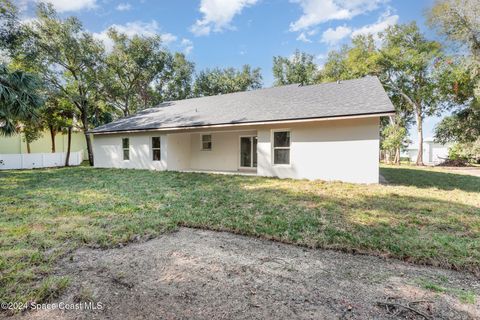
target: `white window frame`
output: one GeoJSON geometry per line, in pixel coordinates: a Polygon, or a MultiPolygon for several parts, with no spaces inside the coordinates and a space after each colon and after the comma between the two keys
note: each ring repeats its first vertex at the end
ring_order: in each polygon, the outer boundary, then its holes
{"type": "Polygon", "coordinates": [[[213,147],[213,135],[210,133],[204,133],[200,134],[200,146],[201,151],[212,151],[213,147]],[[210,149],[205,149],[204,147],[204,143],[203,138],[205,136],[210,136],[210,149]]]}
{"type": "Polygon", "coordinates": [[[291,165],[291,157],[292,151],[291,153],[291,148],[292,140],[291,142],[292,137],[291,130],[288,128],[284,128],[282,129],[277,129],[271,130],[271,160],[272,166],[279,167],[290,167],[291,165]],[[275,147],[275,145],[274,134],[277,132],[289,132],[289,146],[287,147],[275,147]],[[275,150],[277,149],[288,149],[289,151],[289,163],[287,164],[276,164],[275,161],[275,150]]]}
{"type": "Polygon", "coordinates": [[[129,137],[122,137],[121,143],[122,153],[122,157],[123,161],[130,161],[130,141],[129,137]],[[128,148],[124,148],[123,143],[124,139],[127,139],[128,141],[128,148]],[[128,159],[125,159],[125,155],[124,157],[125,151],[128,151],[128,159]]]}
{"type": "Polygon", "coordinates": [[[161,144],[162,140],[161,136],[152,136],[150,140],[151,150],[152,151],[151,156],[151,160],[155,162],[157,162],[162,161],[162,157],[161,152],[162,146],[161,144]],[[160,159],[158,160],[153,160],[154,150],[159,150],[160,152],[160,159]],[[154,148],[153,144],[153,140],[154,138],[158,138],[160,143],[160,146],[158,148],[154,148]]]}

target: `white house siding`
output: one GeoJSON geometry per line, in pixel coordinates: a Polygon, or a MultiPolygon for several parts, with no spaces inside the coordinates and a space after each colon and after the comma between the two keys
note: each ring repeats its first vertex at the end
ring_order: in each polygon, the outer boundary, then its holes
{"type": "Polygon", "coordinates": [[[287,125],[278,125],[258,128],[258,175],[265,176],[277,176],[283,178],[297,178],[331,180],[336,180],[359,183],[378,183],[379,175],[379,117],[348,120],[337,120],[287,125]],[[291,142],[290,165],[272,165],[272,129],[289,129],[291,142]]]}
{"type": "Polygon", "coordinates": [[[95,167],[116,168],[135,168],[140,169],[163,170],[167,169],[167,151],[166,136],[162,134],[142,133],[128,134],[95,135],[93,146],[94,156],[94,163],[95,167]],[[151,136],[161,136],[161,161],[152,161],[153,157],[151,147],[151,136]],[[122,138],[129,138],[130,150],[130,160],[123,160],[122,138]]]}
{"type": "Polygon", "coordinates": [[[188,170],[190,167],[190,133],[175,133],[173,134],[166,134],[166,151],[167,155],[166,168],[169,170],[188,170]]]}
{"type": "Polygon", "coordinates": [[[222,131],[195,133],[191,134],[191,170],[207,170],[230,171],[236,171],[239,167],[239,144],[240,136],[245,135],[256,135],[256,130],[240,131],[220,132],[222,131]],[[212,150],[208,151],[201,150],[201,134],[212,134],[212,150]]]}
{"type": "Polygon", "coordinates": [[[379,117],[344,120],[334,120],[285,124],[250,126],[246,127],[236,126],[214,130],[198,129],[181,133],[168,132],[164,133],[149,132],[149,133],[95,135],[94,144],[95,167],[138,168],[164,170],[198,170],[237,171],[239,167],[239,136],[244,135],[258,135],[257,151],[258,163],[257,174],[263,176],[276,176],[282,178],[337,180],[358,183],[378,183],[379,173],[379,117]],[[290,157],[291,165],[272,165],[272,134],[275,129],[286,129],[290,131],[291,146],[290,157]],[[152,161],[151,136],[161,136],[161,161],[152,161]],[[130,137],[130,160],[126,161],[122,160],[122,148],[121,141],[123,137],[130,137]],[[212,135],[212,151],[201,151],[201,133],[212,135]]]}

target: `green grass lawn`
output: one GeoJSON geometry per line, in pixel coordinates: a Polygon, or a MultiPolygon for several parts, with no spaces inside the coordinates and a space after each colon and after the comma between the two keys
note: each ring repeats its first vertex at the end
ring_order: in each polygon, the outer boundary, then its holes
{"type": "Polygon", "coordinates": [[[51,277],[52,266],[59,257],[80,246],[108,247],[134,240],[146,239],[181,225],[218,230],[224,230],[313,247],[334,249],[392,257],[418,263],[465,270],[480,274],[480,178],[434,170],[405,167],[382,167],[381,172],[392,185],[386,186],[285,180],[255,177],[214,175],[194,173],[156,172],[140,170],[97,169],[88,167],[0,172],[0,301],[44,301],[55,295],[68,284],[66,279],[51,277]]]}

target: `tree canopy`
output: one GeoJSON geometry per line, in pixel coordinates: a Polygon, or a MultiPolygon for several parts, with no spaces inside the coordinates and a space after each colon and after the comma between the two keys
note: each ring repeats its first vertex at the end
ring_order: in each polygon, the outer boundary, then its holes
{"type": "Polygon", "coordinates": [[[193,79],[195,68],[194,63],[189,61],[183,53],[176,52],[172,55],[169,55],[163,76],[159,77],[157,84],[156,83],[157,92],[160,96],[159,101],[167,101],[180,100],[192,97],[193,93],[193,79]]]}
{"type": "Polygon", "coordinates": [[[113,50],[105,57],[105,65],[102,69],[100,82],[102,86],[101,90],[105,93],[104,97],[109,105],[121,112],[122,116],[127,116],[139,110],[154,105],[154,95],[150,86],[152,82],[159,78],[164,70],[169,59],[169,53],[162,48],[160,36],[144,37],[138,36],[128,37],[127,35],[120,33],[114,29],[110,29],[108,33],[109,38],[113,41],[113,50]]]}
{"type": "Polygon", "coordinates": [[[314,61],[314,56],[298,50],[297,49],[291,58],[278,56],[273,57],[273,73],[275,80],[274,85],[279,86],[279,85],[296,84],[308,85],[317,82],[318,78],[318,67],[314,61]]]}
{"type": "Polygon", "coordinates": [[[22,61],[26,66],[30,65],[42,76],[44,81],[72,103],[78,110],[86,139],[89,162],[93,166],[93,153],[91,140],[89,132],[90,126],[89,117],[96,104],[96,93],[100,90],[98,76],[102,68],[102,62],[104,58],[104,49],[101,43],[93,38],[91,34],[85,31],[80,21],[74,17],[63,19],[58,17],[52,5],[40,4],[37,11],[37,18],[31,25],[29,31],[34,45],[24,49],[32,51],[27,60],[22,61]]]}
{"type": "Polygon", "coordinates": [[[259,68],[252,69],[249,65],[244,65],[239,71],[234,68],[219,69],[221,68],[209,69],[200,72],[195,79],[194,88],[194,92],[195,96],[207,96],[230,93],[241,91],[251,90],[261,88],[262,84],[262,77],[259,68]]]}
{"type": "MultiPolygon", "coordinates": [[[[54,140],[55,133],[77,127],[84,131],[91,164],[93,156],[89,132],[90,128],[155,105],[159,102],[222,94],[262,88],[261,70],[247,64],[239,68],[214,68],[196,71],[195,65],[185,54],[171,51],[162,44],[160,35],[142,36],[130,36],[112,28],[107,34],[114,46],[107,49],[104,43],[93,37],[76,17],[59,18],[52,5],[39,3],[35,20],[27,24],[19,24],[16,6],[9,0],[0,0],[0,50],[7,53],[0,63],[0,131],[4,134],[13,134],[24,127],[24,134],[34,138],[34,131],[40,128],[49,128],[52,138],[52,151],[55,151],[54,140]]],[[[427,21],[446,41],[443,45],[426,37],[415,23],[393,25],[377,35],[363,35],[354,37],[350,43],[330,52],[323,66],[318,66],[314,55],[296,50],[291,57],[274,56],[273,64],[274,85],[299,84],[305,85],[358,78],[369,75],[378,76],[396,108],[396,118],[382,119],[382,148],[395,153],[397,162],[400,148],[408,141],[406,133],[412,124],[416,122],[419,145],[418,164],[422,164],[423,122],[425,117],[439,114],[446,109],[453,112],[436,127],[436,139],[441,142],[454,141],[471,144],[479,139],[480,121],[480,8],[476,0],[435,0],[432,8],[427,13],[427,21]]]]}
{"type": "Polygon", "coordinates": [[[436,0],[427,15],[429,25],[445,38],[453,52],[453,56],[447,63],[442,65],[441,82],[441,92],[451,100],[456,102],[457,106],[452,115],[444,118],[436,128],[435,133],[436,139],[441,142],[454,141],[467,144],[480,141],[480,18],[480,7],[477,0],[436,0]]]}
{"type": "Polygon", "coordinates": [[[7,64],[18,49],[24,39],[23,30],[19,22],[15,6],[9,0],[0,0],[0,51],[5,54],[3,61],[0,61],[0,134],[9,135],[17,133],[19,128],[20,123],[28,121],[32,122],[37,121],[39,116],[38,111],[43,102],[40,92],[42,85],[36,75],[22,70],[10,68],[7,64]]]}

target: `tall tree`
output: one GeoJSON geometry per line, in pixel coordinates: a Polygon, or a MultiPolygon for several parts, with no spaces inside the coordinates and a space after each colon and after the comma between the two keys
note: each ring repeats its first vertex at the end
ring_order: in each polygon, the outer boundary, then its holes
{"type": "Polygon", "coordinates": [[[71,124],[74,116],[74,107],[71,103],[61,95],[57,94],[54,92],[49,95],[44,105],[41,109],[40,112],[41,121],[44,127],[50,132],[51,144],[51,149],[52,153],[56,153],[56,135],[60,132],[65,132],[71,124]]]}
{"type": "Polygon", "coordinates": [[[160,95],[160,100],[165,101],[182,100],[191,97],[193,94],[193,85],[194,63],[187,60],[184,54],[176,52],[168,58],[168,62],[163,75],[159,77],[158,82],[156,87],[160,95]]]}
{"type": "Polygon", "coordinates": [[[63,20],[59,18],[51,5],[39,4],[37,12],[37,17],[30,30],[33,41],[33,45],[36,67],[40,70],[45,80],[77,108],[85,136],[89,161],[93,165],[93,154],[89,123],[90,113],[96,102],[92,97],[99,90],[97,74],[101,70],[104,52],[103,46],[98,41],[94,40],[91,34],[85,32],[80,21],[74,17],[70,17],[63,20]]]}
{"type": "Polygon", "coordinates": [[[375,44],[373,35],[361,35],[352,39],[352,44],[349,46],[344,46],[338,51],[331,51],[328,56],[323,68],[320,73],[317,81],[327,82],[341,80],[353,79],[363,77],[369,75],[381,76],[384,70],[380,62],[381,56],[379,49],[375,44]]]}
{"type": "Polygon", "coordinates": [[[106,64],[102,74],[102,87],[108,104],[112,106],[117,110],[121,112],[123,116],[127,116],[145,107],[150,107],[153,103],[153,95],[149,94],[147,96],[145,90],[152,89],[152,84],[163,72],[169,59],[169,53],[162,48],[160,36],[153,36],[149,37],[137,36],[129,37],[125,34],[120,33],[114,29],[110,29],[108,35],[113,41],[113,49],[107,56],[105,60],[106,64]]]}
{"type": "Polygon", "coordinates": [[[303,85],[307,85],[315,83],[317,81],[318,73],[318,68],[314,61],[314,56],[297,50],[291,58],[278,56],[273,57],[273,73],[275,80],[275,86],[297,83],[303,85]]]}
{"type": "Polygon", "coordinates": [[[480,7],[477,0],[435,0],[434,4],[427,14],[427,22],[432,27],[441,35],[461,46],[467,46],[469,50],[477,62],[480,62],[480,7]]]}
{"type": "Polygon", "coordinates": [[[24,39],[23,29],[20,24],[18,19],[16,7],[9,0],[0,0],[0,51],[3,59],[0,62],[0,134],[10,135],[18,132],[19,124],[27,121],[31,123],[37,121],[38,117],[38,110],[41,106],[43,101],[40,91],[42,86],[40,81],[35,75],[20,69],[8,67],[7,64],[24,39]]]}
{"type": "Polygon", "coordinates": [[[11,71],[4,65],[0,65],[0,133],[6,135],[11,135],[18,132],[19,124],[23,122],[34,122],[38,120],[39,116],[38,110],[43,105],[43,100],[40,94],[40,85],[38,80],[35,76],[20,70],[11,71]]]}
{"type": "MultiPolygon", "coordinates": [[[[438,42],[427,40],[415,24],[411,24],[390,26],[385,32],[379,34],[382,46],[377,49],[372,36],[364,36],[355,38],[352,42],[352,46],[343,48],[338,52],[330,54],[319,79],[326,81],[355,78],[367,75],[378,75],[396,107],[398,117],[403,118],[395,120],[406,126],[409,124],[410,114],[414,114],[417,127],[419,150],[417,160],[417,165],[423,165],[423,120],[427,116],[439,113],[443,107],[447,106],[437,87],[437,78],[433,72],[435,65],[443,56],[441,46],[438,42]]],[[[398,124],[390,126],[389,133],[395,128],[399,128],[398,124]]]]}
{"type": "Polygon", "coordinates": [[[221,69],[217,68],[212,70],[208,69],[200,72],[195,80],[194,91],[195,96],[207,96],[230,93],[241,91],[251,90],[261,88],[262,84],[262,77],[259,68],[252,69],[249,65],[244,65],[240,71],[233,68],[221,69]]]}
{"type": "Polygon", "coordinates": [[[381,142],[381,146],[382,150],[386,152],[386,162],[390,163],[392,154],[394,156],[394,160],[392,161],[396,164],[400,164],[400,149],[405,146],[407,139],[408,132],[406,128],[401,121],[401,117],[390,117],[390,122],[388,125],[384,126],[381,132],[382,137],[381,142]]]}
{"type": "Polygon", "coordinates": [[[418,153],[416,161],[417,165],[423,165],[423,120],[427,116],[438,114],[445,105],[437,89],[436,79],[432,73],[432,69],[436,61],[442,57],[441,45],[437,42],[428,40],[420,31],[415,23],[410,24],[390,26],[382,35],[383,46],[380,51],[381,55],[381,62],[383,70],[382,78],[382,82],[392,94],[397,95],[399,99],[409,106],[415,115],[418,139],[418,153]]]}
{"type": "MultiPolygon", "coordinates": [[[[383,58],[381,50],[376,44],[373,35],[362,35],[352,39],[351,45],[342,47],[339,51],[331,51],[328,56],[323,68],[320,73],[319,81],[325,82],[341,80],[353,79],[369,75],[378,76],[381,80],[386,78],[388,64],[383,63],[383,58]]],[[[406,133],[412,121],[412,112],[410,107],[398,93],[387,86],[384,86],[395,107],[396,113],[395,117],[391,117],[385,121],[381,121],[381,144],[382,150],[388,154],[387,161],[394,154],[394,162],[400,164],[400,150],[406,140],[405,132],[406,133]]]]}
{"type": "Polygon", "coordinates": [[[26,144],[27,148],[27,153],[31,153],[31,143],[41,138],[43,134],[44,128],[41,121],[28,121],[28,120],[22,122],[22,132],[24,136],[23,139],[26,144]]]}
{"type": "Polygon", "coordinates": [[[448,44],[454,53],[453,58],[443,61],[440,66],[441,88],[442,93],[455,102],[457,106],[452,115],[444,118],[435,129],[436,139],[442,142],[455,141],[462,143],[471,143],[480,139],[480,18],[480,6],[477,0],[436,0],[432,8],[427,14],[428,24],[447,40],[448,44]]]}
{"type": "MultiPolygon", "coordinates": [[[[18,10],[16,6],[9,0],[0,0],[0,51],[5,52],[9,54],[13,51],[17,49],[21,42],[24,41],[24,33],[18,18],[18,10]]],[[[0,61],[1,63],[5,63],[5,61],[0,61]]]]}

